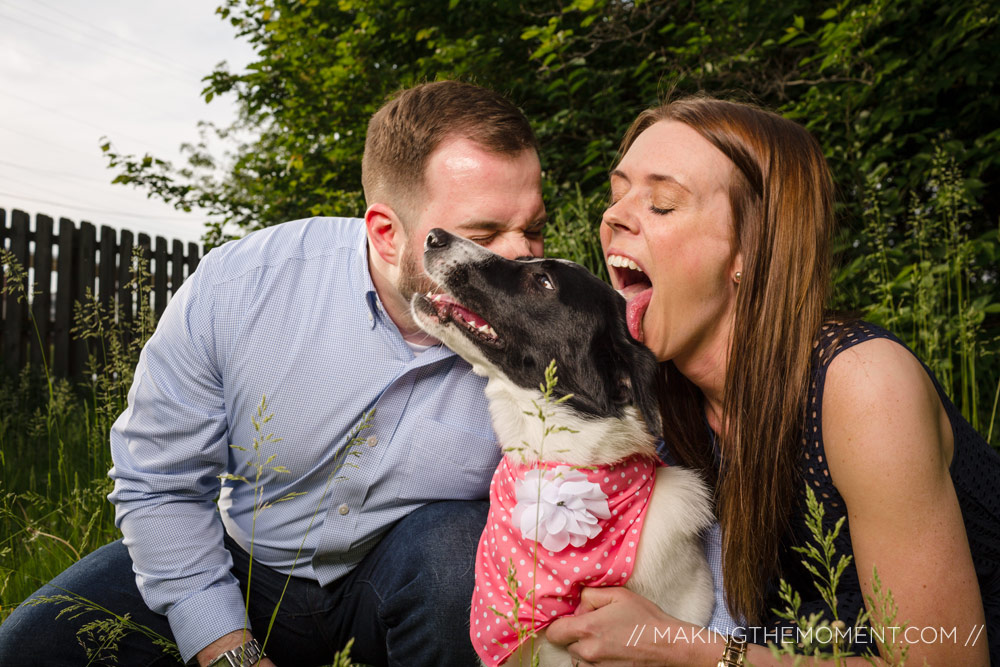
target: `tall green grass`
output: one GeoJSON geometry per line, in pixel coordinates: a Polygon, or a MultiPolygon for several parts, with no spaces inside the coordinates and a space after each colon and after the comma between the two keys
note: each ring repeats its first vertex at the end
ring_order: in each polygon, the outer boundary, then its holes
{"type": "MultiPolygon", "coordinates": [[[[107,473],[112,465],[108,441],[111,423],[124,410],[138,356],[155,325],[149,298],[151,283],[145,260],[136,251],[130,286],[138,305],[136,316],[126,319],[116,308],[102,305],[88,292],[85,302],[77,305],[72,332],[77,339],[95,340],[97,353],[89,358],[86,376],[92,381],[75,386],[65,379],[53,379],[46,364],[0,375],[0,623],[22,600],[85,554],[119,537],[113,518],[113,509],[106,497],[113,487],[107,473]]],[[[9,278],[3,289],[21,300],[29,300],[32,292],[22,268],[5,249],[0,257],[9,278]]]]}
{"type": "Polygon", "coordinates": [[[835,282],[835,305],[860,312],[863,317],[896,333],[933,372],[966,419],[995,447],[1000,447],[997,415],[1000,386],[1000,228],[971,239],[968,234],[973,217],[980,213],[973,191],[977,184],[964,178],[955,159],[956,146],[943,141],[936,147],[921,191],[903,192],[892,186],[892,176],[887,166],[869,175],[864,195],[865,210],[860,233],[842,242],[851,246],[855,258],[840,269],[835,282]]]}

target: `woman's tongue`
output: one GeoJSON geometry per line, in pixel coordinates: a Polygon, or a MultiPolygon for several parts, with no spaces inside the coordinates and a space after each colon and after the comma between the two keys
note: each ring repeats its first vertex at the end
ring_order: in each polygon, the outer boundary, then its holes
{"type": "Polygon", "coordinates": [[[627,324],[630,335],[639,342],[643,342],[643,332],[642,328],[643,318],[651,300],[653,288],[650,284],[645,282],[632,284],[618,291],[627,299],[626,308],[627,324]]]}

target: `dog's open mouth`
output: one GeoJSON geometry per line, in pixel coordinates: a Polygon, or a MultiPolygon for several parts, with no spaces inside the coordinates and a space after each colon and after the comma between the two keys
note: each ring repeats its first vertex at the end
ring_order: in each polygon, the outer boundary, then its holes
{"type": "Polygon", "coordinates": [[[450,321],[455,323],[483,342],[495,345],[499,344],[500,339],[493,327],[481,316],[463,305],[447,294],[437,293],[427,293],[425,297],[427,301],[436,311],[438,320],[441,324],[446,324],[450,321]]]}

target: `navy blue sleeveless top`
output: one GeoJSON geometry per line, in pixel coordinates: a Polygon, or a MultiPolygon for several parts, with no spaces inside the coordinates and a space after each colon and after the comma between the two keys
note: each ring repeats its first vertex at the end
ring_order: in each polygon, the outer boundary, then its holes
{"type": "MultiPolygon", "coordinates": [[[[1000,456],[962,416],[925,364],[951,423],[954,439],[954,453],[950,471],[962,513],[983,601],[987,628],[978,641],[988,641],[992,664],[1000,665],[1000,456]]],[[[831,531],[839,519],[846,516],[846,504],[831,480],[824,448],[821,409],[827,368],[832,359],[848,348],[871,339],[886,338],[907,347],[887,330],[865,322],[824,325],[814,350],[812,381],[810,385],[800,461],[802,480],[810,486],[825,509],[823,531],[831,531]]],[[[801,484],[797,506],[792,512],[790,529],[782,543],[779,559],[782,576],[803,598],[800,615],[805,617],[818,612],[831,619],[830,609],[815,590],[812,575],[800,564],[804,556],[791,547],[813,542],[804,520],[806,513],[805,484],[801,484]]],[[[838,617],[851,627],[864,606],[864,599],[853,558],[842,577],[837,590],[838,617]]],[[[837,551],[834,562],[843,554],[853,556],[849,519],[845,520],[835,544],[837,551]]],[[[767,613],[785,606],[777,596],[777,586],[773,586],[766,605],[767,613]]],[[[788,622],[773,616],[764,625],[771,628],[788,627],[788,622]]],[[[854,652],[878,651],[873,642],[866,647],[855,643],[854,652]]],[[[749,636],[752,641],[766,639],[749,636]]]]}

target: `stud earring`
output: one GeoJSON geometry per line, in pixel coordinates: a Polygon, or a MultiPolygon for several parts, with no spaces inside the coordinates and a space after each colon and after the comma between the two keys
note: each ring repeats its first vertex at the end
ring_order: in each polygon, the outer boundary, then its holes
{"type": "Polygon", "coordinates": [[[739,284],[741,280],[742,274],[740,271],[737,271],[734,276],[734,282],[738,284],[739,284]]]}

